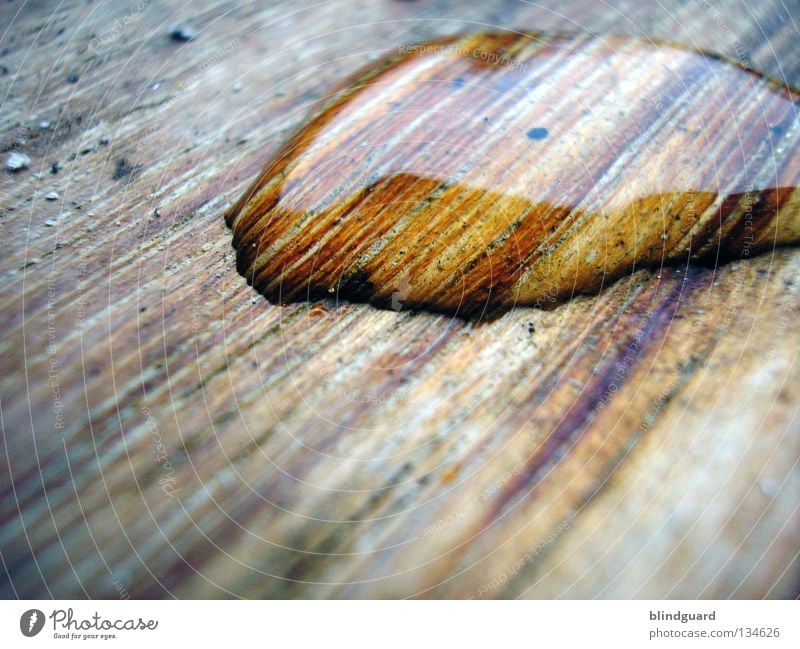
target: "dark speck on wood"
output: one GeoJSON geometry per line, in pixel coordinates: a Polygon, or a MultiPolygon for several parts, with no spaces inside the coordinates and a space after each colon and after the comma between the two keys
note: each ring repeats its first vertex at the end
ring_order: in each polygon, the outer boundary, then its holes
{"type": "Polygon", "coordinates": [[[171,40],[178,42],[187,42],[196,38],[197,32],[193,27],[185,25],[179,25],[172,28],[169,34],[171,40]]]}
{"type": "Polygon", "coordinates": [[[114,179],[121,179],[129,176],[135,173],[138,169],[138,165],[132,165],[124,158],[120,158],[117,162],[116,169],[113,176],[114,179]]]}

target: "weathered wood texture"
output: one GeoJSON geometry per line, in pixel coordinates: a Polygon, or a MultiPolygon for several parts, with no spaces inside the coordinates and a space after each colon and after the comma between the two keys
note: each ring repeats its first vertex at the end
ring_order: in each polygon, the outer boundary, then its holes
{"type": "Polygon", "coordinates": [[[31,168],[2,177],[2,281],[0,535],[0,595],[7,597],[651,597],[789,597],[798,590],[798,433],[800,252],[788,248],[719,267],[640,271],[611,285],[596,298],[580,297],[548,312],[518,307],[492,322],[468,323],[443,316],[344,304],[272,306],[238,276],[224,214],[288,135],[342,77],[401,44],[489,26],[662,37],[742,60],[778,79],[800,86],[797,3],[715,1],[585,3],[567,0],[531,4],[493,0],[484,3],[418,2],[231,4],[4,3],[0,9],[2,150],[29,155],[31,168]],[[196,26],[198,38],[181,44],[166,35],[175,22],[196,26]]]}

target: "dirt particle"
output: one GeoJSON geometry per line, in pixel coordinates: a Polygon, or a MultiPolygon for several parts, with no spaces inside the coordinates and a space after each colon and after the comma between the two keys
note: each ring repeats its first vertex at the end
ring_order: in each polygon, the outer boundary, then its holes
{"type": "Polygon", "coordinates": [[[135,173],[138,169],[138,165],[131,165],[125,158],[121,158],[117,160],[117,164],[116,169],[113,175],[113,179],[122,179],[131,175],[135,173]]]}
{"type": "Polygon", "coordinates": [[[31,161],[27,155],[14,151],[9,154],[6,159],[5,165],[7,170],[11,172],[19,171],[28,168],[31,161]]]}
{"type": "Polygon", "coordinates": [[[186,25],[177,25],[172,28],[169,33],[170,39],[176,42],[189,42],[197,37],[197,32],[193,27],[186,25]]]}

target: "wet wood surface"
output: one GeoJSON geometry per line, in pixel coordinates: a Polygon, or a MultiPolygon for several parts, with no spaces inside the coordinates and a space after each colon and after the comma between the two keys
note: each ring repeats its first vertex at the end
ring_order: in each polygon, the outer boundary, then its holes
{"type": "Polygon", "coordinates": [[[789,597],[798,593],[798,435],[800,252],[787,247],[715,267],[682,266],[638,271],[610,284],[598,296],[580,296],[550,310],[516,308],[491,321],[463,321],[449,316],[327,301],[272,306],[239,276],[224,214],[302,121],[345,76],[405,44],[490,27],[664,38],[729,57],[790,85],[799,86],[798,17],[787,3],[702,2],[522,3],[493,1],[467,6],[449,2],[334,2],[315,5],[242,3],[2,5],[0,70],[2,151],[28,157],[28,168],[4,173],[0,210],[2,467],[0,474],[0,594],[5,597],[789,597]],[[176,24],[197,30],[189,42],[169,35],[176,24]]]}
{"type": "Polygon", "coordinates": [[[597,291],[636,269],[700,262],[713,265],[800,242],[800,127],[795,122],[800,95],[732,62],[670,44],[626,36],[547,36],[536,33],[480,33],[407,46],[356,73],[290,138],[226,217],[237,253],[237,270],[273,303],[334,297],[395,309],[430,310],[474,319],[503,313],[515,307],[544,307],[597,291]]]}

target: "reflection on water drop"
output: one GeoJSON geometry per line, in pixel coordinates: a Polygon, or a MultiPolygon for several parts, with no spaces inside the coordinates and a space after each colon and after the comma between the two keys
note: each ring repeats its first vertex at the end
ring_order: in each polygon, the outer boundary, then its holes
{"type": "Polygon", "coordinates": [[[234,233],[240,272],[269,299],[281,303],[330,295],[394,309],[423,308],[461,315],[562,301],[575,293],[595,291],[611,279],[639,267],[697,260],[713,263],[800,241],[798,94],[734,64],[698,52],[626,37],[597,38],[509,34],[477,34],[407,47],[354,76],[288,142],[226,218],[234,233]]]}
{"type": "Polygon", "coordinates": [[[548,134],[547,128],[536,127],[529,130],[527,134],[528,138],[535,140],[542,140],[546,138],[548,134]]]}

